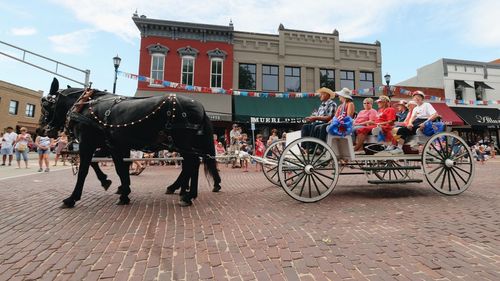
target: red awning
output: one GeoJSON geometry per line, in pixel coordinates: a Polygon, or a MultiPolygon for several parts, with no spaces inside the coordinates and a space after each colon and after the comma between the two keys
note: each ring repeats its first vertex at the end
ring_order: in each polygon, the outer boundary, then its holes
{"type": "Polygon", "coordinates": [[[431,103],[435,109],[441,117],[443,122],[447,125],[456,125],[454,126],[464,125],[464,121],[450,108],[444,103],[431,103]]]}

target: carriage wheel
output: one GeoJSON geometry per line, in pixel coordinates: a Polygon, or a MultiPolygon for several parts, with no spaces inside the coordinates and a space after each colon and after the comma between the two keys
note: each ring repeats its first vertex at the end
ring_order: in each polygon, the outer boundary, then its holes
{"type": "Polygon", "coordinates": [[[288,195],[297,200],[303,202],[315,202],[324,198],[332,192],[337,182],[339,173],[339,168],[336,156],[333,150],[324,142],[318,139],[309,137],[305,137],[294,141],[285,148],[279,160],[278,165],[279,179],[282,187],[288,195]]]}
{"type": "MultiPolygon", "coordinates": [[[[409,178],[409,173],[411,173],[407,170],[399,170],[395,169],[397,170],[376,170],[374,171],[374,175],[380,180],[403,180],[409,178]]],[[[406,160],[404,161],[404,165],[401,165],[399,161],[395,160],[388,160],[384,161],[378,161],[378,163],[374,164],[374,167],[390,168],[408,166],[408,164],[406,160]]]]}
{"type": "Polygon", "coordinates": [[[424,174],[429,184],[437,191],[446,195],[456,195],[465,191],[470,185],[474,176],[474,160],[471,152],[465,141],[461,138],[455,135],[448,133],[440,133],[431,137],[427,142],[423,150],[422,161],[424,174]]]}
{"type": "Polygon", "coordinates": [[[261,164],[262,166],[262,170],[266,178],[272,183],[278,186],[281,186],[279,181],[278,164],[279,159],[284,149],[286,141],[284,140],[279,140],[272,143],[265,151],[263,157],[265,161],[261,164]]]}

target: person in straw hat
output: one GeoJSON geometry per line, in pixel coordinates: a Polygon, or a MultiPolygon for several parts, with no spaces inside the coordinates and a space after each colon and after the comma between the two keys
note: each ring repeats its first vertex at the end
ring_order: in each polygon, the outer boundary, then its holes
{"type": "Polygon", "coordinates": [[[376,102],[378,106],[377,117],[375,121],[368,121],[367,126],[357,129],[356,134],[356,144],[354,148],[355,152],[359,152],[363,150],[363,145],[367,135],[371,133],[373,129],[377,128],[380,131],[379,134],[384,134],[386,142],[392,142],[392,130],[394,122],[396,118],[396,112],[394,108],[390,106],[390,98],[382,94],[376,102]]]}
{"type": "Polygon", "coordinates": [[[315,91],[321,95],[319,97],[321,102],[320,106],[309,116],[305,118],[307,124],[303,125],[301,132],[301,137],[313,136],[313,133],[316,126],[325,124],[331,120],[337,106],[333,100],[336,96],[335,92],[328,88],[323,87],[315,91]]]}
{"type": "MultiPolygon", "coordinates": [[[[351,94],[351,90],[347,88],[343,88],[343,89],[334,93],[338,96],[341,103],[337,108],[335,112],[334,117],[340,120],[347,116],[353,118],[355,110],[355,108],[351,94]]],[[[328,124],[323,124],[319,126],[316,126],[312,135],[326,142],[327,135],[328,133],[326,127],[332,122],[333,118],[326,123],[328,124]]]]}

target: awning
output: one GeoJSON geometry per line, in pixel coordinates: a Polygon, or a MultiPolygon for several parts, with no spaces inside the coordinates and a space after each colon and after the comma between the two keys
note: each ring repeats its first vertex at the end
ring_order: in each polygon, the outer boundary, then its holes
{"type": "Polygon", "coordinates": [[[474,87],[470,85],[463,80],[455,80],[455,84],[459,86],[463,86],[465,88],[474,88],[474,87]]]}
{"type": "Polygon", "coordinates": [[[311,115],[312,111],[319,106],[320,102],[319,98],[269,98],[255,97],[233,96],[234,121],[239,122],[268,123],[303,123],[303,118],[311,115]]]}
{"type": "Polygon", "coordinates": [[[480,86],[485,89],[494,89],[485,83],[481,81],[477,82],[476,80],[475,85],[476,83],[479,87],[480,86]]]}
{"type": "MultiPolygon", "coordinates": [[[[207,114],[212,121],[227,121],[232,122],[231,95],[212,94],[202,93],[183,93],[175,92],[176,95],[189,97],[202,103],[205,109],[207,114]]],[[[161,95],[175,93],[171,91],[145,91],[137,90],[135,97],[143,97],[161,95]]]]}
{"type": "Polygon", "coordinates": [[[449,107],[448,107],[446,103],[431,103],[437,112],[441,117],[443,122],[447,125],[451,125],[455,126],[464,125],[464,123],[462,119],[449,107]]]}
{"type": "Polygon", "coordinates": [[[457,113],[465,122],[472,126],[500,126],[500,110],[495,108],[478,108],[456,107],[451,107],[451,109],[457,113]]]}

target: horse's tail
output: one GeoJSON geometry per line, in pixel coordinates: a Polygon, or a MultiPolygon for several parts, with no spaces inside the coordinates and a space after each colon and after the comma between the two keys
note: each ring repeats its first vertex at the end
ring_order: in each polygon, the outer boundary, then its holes
{"type": "Polygon", "coordinates": [[[203,125],[204,130],[203,132],[204,138],[203,142],[204,150],[208,155],[203,157],[205,174],[211,176],[214,180],[214,186],[213,191],[216,192],[220,190],[220,186],[221,178],[218,171],[217,167],[215,147],[213,140],[213,130],[212,123],[206,113],[204,114],[203,125]]]}

